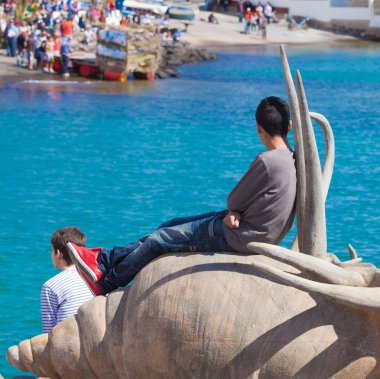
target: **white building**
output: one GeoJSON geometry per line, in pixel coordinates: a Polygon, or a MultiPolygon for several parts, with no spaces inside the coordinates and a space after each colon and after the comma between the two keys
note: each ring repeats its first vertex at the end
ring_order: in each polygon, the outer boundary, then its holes
{"type": "Polygon", "coordinates": [[[290,16],[302,16],[311,18],[322,22],[348,26],[354,28],[361,29],[376,28],[380,28],[380,0],[272,0],[273,7],[283,7],[288,8],[290,16]]]}

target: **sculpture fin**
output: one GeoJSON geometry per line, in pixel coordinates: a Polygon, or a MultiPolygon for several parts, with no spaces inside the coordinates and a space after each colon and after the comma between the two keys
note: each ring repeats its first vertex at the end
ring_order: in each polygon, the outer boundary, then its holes
{"type": "Polygon", "coordinates": [[[274,259],[281,262],[286,263],[300,270],[312,275],[313,277],[326,283],[351,286],[365,286],[366,284],[361,273],[346,270],[329,262],[307,254],[299,254],[295,253],[291,250],[278,246],[269,244],[252,242],[247,245],[248,248],[254,252],[274,259]]]}
{"type": "Polygon", "coordinates": [[[380,288],[356,287],[328,284],[317,282],[293,275],[262,263],[255,262],[251,264],[261,271],[272,275],[283,283],[304,291],[326,296],[331,300],[339,303],[348,306],[361,310],[380,310],[380,288]]]}
{"type": "Polygon", "coordinates": [[[300,252],[306,252],[313,256],[321,258],[326,254],[327,250],[326,222],[325,215],[325,210],[322,186],[322,179],[320,162],[314,133],[308,108],[306,96],[300,72],[297,69],[296,76],[297,88],[301,118],[305,160],[306,186],[307,192],[305,198],[305,203],[303,216],[302,235],[300,239],[300,252]]]}

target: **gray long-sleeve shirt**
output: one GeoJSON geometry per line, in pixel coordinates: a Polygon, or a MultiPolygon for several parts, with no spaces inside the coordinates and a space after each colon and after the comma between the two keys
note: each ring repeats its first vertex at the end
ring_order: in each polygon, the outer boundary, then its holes
{"type": "Polygon", "coordinates": [[[227,204],[229,210],[241,213],[240,225],[238,229],[232,229],[224,225],[224,230],[228,243],[239,252],[246,253],[250,252],[245,246],[250,242],[263,242],[277,244],[282,240],[292,227],[296,208],[295,204],[296,194],[296,173],[294,152],[287,149],[274,149],[258,155],[245,174],[228,196],[227,204]]]}

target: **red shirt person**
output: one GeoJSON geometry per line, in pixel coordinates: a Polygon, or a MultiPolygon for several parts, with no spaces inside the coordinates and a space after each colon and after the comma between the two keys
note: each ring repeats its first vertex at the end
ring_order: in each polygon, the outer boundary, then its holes
{"type": "Polygon", "coordinates": [[[245,14],[245,17],[246,21],[250,21],[252,19],[253,15],[253,13],[250,8],[247,8],[247,10],[245,14]]]}
{"type": "Polygon", "coordinates": [[[70,19],[66,19],[62,24],[61,29],[62,36],[67,37],[71,37],[72,35],[73,28],[73,24],[71,20],[70,19]]]}

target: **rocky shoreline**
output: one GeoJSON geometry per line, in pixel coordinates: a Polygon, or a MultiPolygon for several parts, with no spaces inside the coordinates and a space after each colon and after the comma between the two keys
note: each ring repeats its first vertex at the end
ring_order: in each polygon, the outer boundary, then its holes
{"type": "Polygon", "coordinates": [[[165,42],[162,46],[161,57],[160,64],[156,73],[156,78],[163,79],[169,77],[179,77],[180,75],[176,68],[184,64],[194,64],[199,63],[205,61],[212,61],[217,59],[217,54],[211,53],[207,50],[202,48],[194,48],[187,44],[177,43],[173,43],[165,42]]]}
{"type": "Polygon", "coordinates": [[[373,41],[380,42],[380,28],[369,27],[363,25],[353,24],[349,22],[338,22],[334,21],[328,22],[323,22],[315,19],[311,19],[307,22],[309,26],[316,29],[331,32],[337,34],[349,36],[364,40],[373,41]]]}

